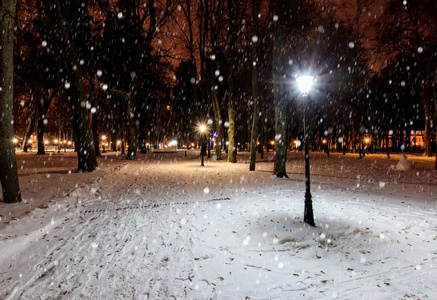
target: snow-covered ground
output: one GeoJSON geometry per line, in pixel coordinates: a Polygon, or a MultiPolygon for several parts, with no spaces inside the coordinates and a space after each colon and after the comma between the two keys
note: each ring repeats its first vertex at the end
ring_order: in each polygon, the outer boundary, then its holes
{"type": "Polygon", "coordinates": [[[76,159],[73,153],[42,155],[16,153],[24,202],[19,204],[0,204],[0,299],[9,299],[276,299],[437,299],[437,172],[433,170],[434,159],[407,154],[411,169],[404,171],[395,170],[400,157],[394,154],[390,160],[383,155],[373,153],[360,160],[356,154],[341,155],[333,152],[329,158],[324,153],[311,153],[312,190],[316,227],[309,227],[302,222],[304,206],[304,162],[302,153],[290,152],[287,167],[290,179],[277,179],[272,176],[272,152],[265,154],[265,160],[259,159],[256,172],[249,172],[248,153],[239,153],[237,164],[206,159],[205,167],[201,167],[198,152],[183,152],[140,155],[136,161],[129,161],[111,152],[99,158],[99,169],[91,173],[75,173],[76,159]]]}

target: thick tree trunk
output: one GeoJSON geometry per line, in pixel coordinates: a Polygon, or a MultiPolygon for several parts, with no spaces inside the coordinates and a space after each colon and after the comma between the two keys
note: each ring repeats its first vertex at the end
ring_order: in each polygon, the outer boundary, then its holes
{"type": "Polygon", "coordinates": [[[45,112],[41,109],[39,109],[38,119],[37,132],[37,154],[40,155],[45,155],[44,140],[44,128],[45,112]]]}
{"type": "Polygon", "coordinates": [[[0,82],[1,91],[0,94],[0,178],[2,189],[4,203],[13,203],[21,201],[21,193],[19,185],[15,152],[13,141],[14,133],[13,120],[13,74],[14,70],[13,55],[14,25],[14,21],[16,10],[16,0],[1,0],[0,5],[0,82]]]}
{"type": "MultiPolygon", "coordinates": [[[[284,22],[282,15],[274,24],[274,33],[273,56],[273,84],[274,90],[275,112],[275,154],[274,169],[273,173],[279,178],[288,177],[286,170],[286,116],[282,83],[283,56],[282,52],[284,44],[283,24],[284,22]]],[[[277,1],[276,11],[282,12],[282,1],[277,1]]]]}
{"type": "Polygon", "coordinates": [[[233,0],[228,0],[229,23],[230,43],[230,50],[229,67],[230,71],[228,81],[228,90],[229,94],[228,103],[228,114],[229,120],[228,137],[229,145],[228,162],[233,163],[237,162],[236,156],[237,152],[236,148],[237,144],[235,136],[236,134],[235,128],[236,116],[236,95],[235,91],[236,69],[237,68],[235,60],[237,56],[237,45],[236,14],[235,8],[233,0]]]}
{"type": "MultiPolygon", "coordinates": [[[[253,40],[251,52],[252,56],[252,87],[253,109],[252,129],[251,133],[250,156],[250,160],[249,171],[255,171],[256,161],[257,144],[257,140],[259,133],[260,110],[259,105],[258,70],[257,64],[258,62],[258,47],[257,40],[253,40]]],[[[258,39],[259,33],[259,26],[258,17],[260,9],[260,0],[253,0],[252,3],[253,6],[252,17],[254,24],[254,34],[258,39]]]]}
{"type": "Polygon", "coordinates": [[[60,37],[59,42],[66,56],[66,68],[67,80],[70,85],[67,90],[68,100],[70,111],[70,116],[74,134],[78,158],[78,171],[91,171],[95,170],[97,166],[97,162],[89,116],[86,106],[86,95],[83,80],[82,68],[79,62],[78,52],[75,48],[70,37],[68,23],[64,18],[62,11],[62,7],[59,0],[50,0],[51,8],[54,9],[54,15],[56,19],[59,30],[60,37]]]}
{"type": "MultiPolygon", "coordinates": [[[[98,124],[97,117],[97,113],[96,111],[93,115],[92,113],[92,128],[94,144],[95,152],[96,156],[101,156],[99,145],[99,137],[98,124]]],[[[94,105],[92,104],[95,108],[95,102],[94,105]]]]}
{"type": "Polygon", "coordinates": [[[95,152],[96,156],[101,156],[99,144],[99,131],[98,124],[97,105],[96,96],[94,92],[94,80],[93,76],[89,76],[90,88],[91,107],[95,108],[97,110],[92,114],[91,121],[93,137],[95,152]]]}

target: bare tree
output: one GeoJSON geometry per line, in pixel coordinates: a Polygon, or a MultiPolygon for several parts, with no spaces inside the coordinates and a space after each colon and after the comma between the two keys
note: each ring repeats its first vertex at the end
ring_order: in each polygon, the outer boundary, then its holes
{"type": "Polygon", "coordinates": [[[66,57],[67,79],[66,85],[68,101],[70,109],[71,119],[78,158],[78,171],[93,171],[97,166],[97,162],[89,116],[86,106],[86,97],[85,88],[83,80],[83,74],[77,49],[74,44],[72,39],[68,21],[64,14],[65,4],[61,4],[59,0],[50,0],[50,8],[52,15],[56,21],[58,33],[60,37],[59,41],[66,57]]]}
{"type": "Polygon", "coordinates": [[[283,1],[277,0],[275,3],[275,10],[276,14],[274,20],[273,62],[272,70],[275,110],[275,156],[273,173],[280,178],[285,177],[289,178],[286,172],[286,158],[287,154],[286,141],[286,124],[287,120],[285,108],[285,103],[283,87],[283,55],[285,39],[285,16],[279,12],[285,12],[285,7],[283,1]]]}
{"type": "Polygon", "coordinates": [[[257,144],[257,140],[259,133],[260,109],[260,98],[258,78],[259,77],[258,66],[258,52],[259,26],[260,0],[252,0],[252,5],[253,33],[251,54],[252,56],[252,87],[253,109],[252,129],[251,133],[250,156],[250,162],[249,171],[255,171],[256,160],[257,144]]]}
{"type": "Polygon", "coordinates": [[[15,152],[12,139],[14,135],[13,118],[13,73],[14,69],[13,56],[14,24],[16,9],[16,0],[2,0],[0,3],[0,62],[0,112],[0,179],[2,187],[3,198],[5,203],[21,202],[21,192],[19,186],[15,152]]]}

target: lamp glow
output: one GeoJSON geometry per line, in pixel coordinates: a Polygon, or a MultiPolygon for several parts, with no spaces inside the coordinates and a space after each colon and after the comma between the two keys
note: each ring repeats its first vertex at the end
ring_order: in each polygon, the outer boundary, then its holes
{"type": "Polygon", "coordinates": [[[296,80],[298,84],[299,89],[303,96],[307,96],[311,88],[314,81],[314,77],[312,76],[300,76],[302,77],[298,77],[296,80]]]}

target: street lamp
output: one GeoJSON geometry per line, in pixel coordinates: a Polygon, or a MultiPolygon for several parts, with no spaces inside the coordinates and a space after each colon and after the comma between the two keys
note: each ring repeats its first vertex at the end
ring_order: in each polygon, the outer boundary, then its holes
{"type": "Polygon", "coordinates": [[[305,99],[308,95],[314,80],[314,77],[310,76],[301,76],[296,79],[300,91],[304,99],[303,104],[304,111],[303,115],[304,123],[305,160],[305,180],[306,184],[305,199],[304,218],[304,222],[312,226],[315,226],[312,204],[312,197],[310,191],[310,167],[309,160],[308,139],[306,119],[306,115],[307,107],[305,99]]]}
{"type": "Polygon", "coordinates": [[[103,141],[102,144],[103,151],[101,152],[105,153],[106,151],[105,150],[106,136],[107,135],[103,135],[102,138],[103,141]]]}
{"type": "Polygon", "coordinates": [[[201,134],[201,166],[204,166],[204,151],[205,153],[204,141],[205,137],[204,137],[206,130],[206,125],[200,125],[199,128],[199,130],[201,134]]]}

